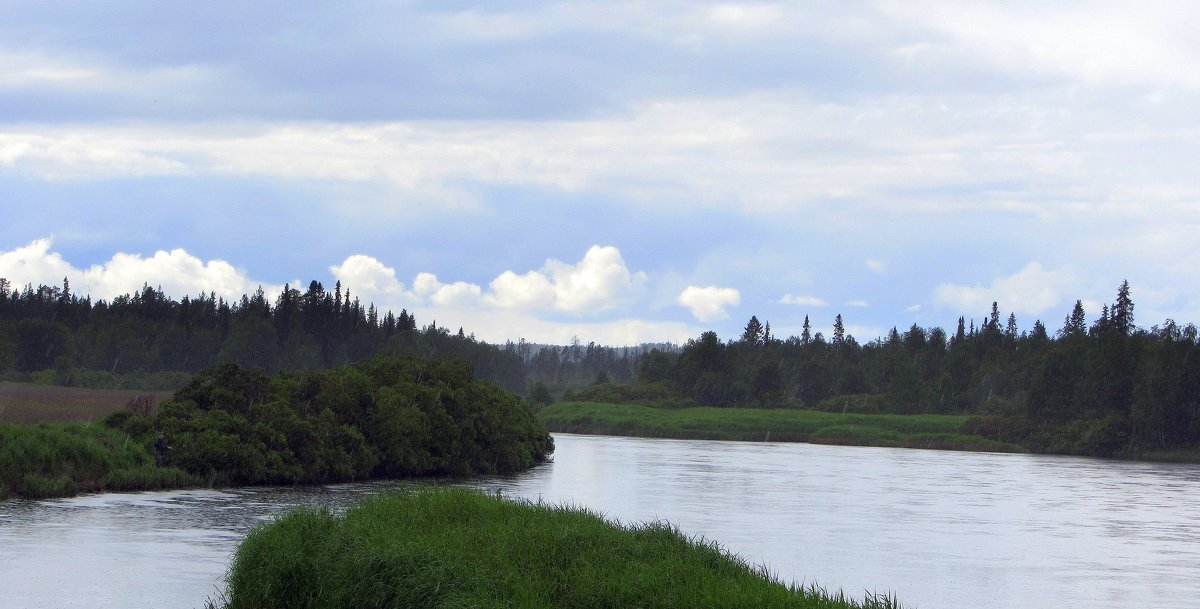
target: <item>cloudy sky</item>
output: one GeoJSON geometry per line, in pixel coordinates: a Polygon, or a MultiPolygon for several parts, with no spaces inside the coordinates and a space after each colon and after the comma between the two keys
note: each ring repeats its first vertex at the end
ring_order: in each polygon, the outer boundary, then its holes
{"type": "Polygon", "coordinates": [[[732,337],[752,314],[770,321],[778,336],[797,333],[806,313],[825,332],[839,312],[860,341],[908,324],[951,326],[960,315],[981,319],[994,299],[1026,328],[1039,317],[1055,330],[1078,298],[1093,317],[1126,277],[1132,284],[1138,324],[1200,320],[1200,10],[1191,2],[880,1],[748,3],[664,2],[340,2],[323,9],[292,3],[110,1],[73,4],[4,0],[0,28],[0,275],[19,285],[71,281],[76,291],[105,299],[149,283],[177,296],[213,291],[231,298],[255,289],[340,280],[358,297],[493,340],[568,341],[572,335],[609,344],[686,339],[708,328],[732,337]]]}

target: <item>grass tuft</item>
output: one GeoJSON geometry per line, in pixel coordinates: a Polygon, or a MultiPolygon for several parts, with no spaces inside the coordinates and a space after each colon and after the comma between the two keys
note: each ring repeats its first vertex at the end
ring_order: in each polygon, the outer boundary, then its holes
{"type": "Polygon", "coordinates": [[[258,608],[406,607],[641,608],[685,609],[763,607],[802,608],[897,607],[893,597],[870,595],[860,602],[813,587],[783,585],[763,568],[751,566],[714,543],[690,539],[665,522],[621,527],[585,509],[538,503],[516,502],[466,489],[426,489],[368,499],[341,516],[314,510],[294,511],[249,534],[238,549],[222,599],[209,604],[227,609],[258,608]]]}

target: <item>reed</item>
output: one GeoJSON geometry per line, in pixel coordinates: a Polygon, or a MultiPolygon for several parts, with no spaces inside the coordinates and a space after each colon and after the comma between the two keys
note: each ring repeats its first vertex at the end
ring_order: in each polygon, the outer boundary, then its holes
{"type": "Polygon", "coordinates": [[[714,543],[687,537],[667,523],[622,526],[585,509],[509,500],[464,489],[426,488],[367,500],[340,516],[309,510],[292,512],[249,534],[238,549],[223,598],[208,605],[234,609],[365,607],[518,607],[535,609],[611,607],[670,608],[896,608],[894,597],[873,594],[858,602],[814,586],[784,585],[763,568],[751,566],[714,543]]]}
{"type": "Polygon", "coordinates": [[[172,468],[155,468],[153,456],[144,441],[139,441],[123,431],[102,425],[74,423],[64,424],[11,425],[0,422],[0,497],[16,496],[36,499],[71,496],[77,493],[110,490],[144,490],[195,485],[194,479],[180,470],[172,468]]]}

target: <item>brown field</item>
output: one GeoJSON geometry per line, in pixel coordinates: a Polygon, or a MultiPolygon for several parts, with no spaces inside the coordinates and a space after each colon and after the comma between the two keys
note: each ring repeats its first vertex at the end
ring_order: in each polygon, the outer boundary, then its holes
{"type": "Polygon", "coordinates": [[[108,414],[125,406],[140,396],[147,396],[152,410],[160,402],[170,398],[172,392],[162,391],[114,390],[48,386],[24,383],[0,382],[0,421],[11,423],[23,423],[85,421],[99,420],[108,414]]]}

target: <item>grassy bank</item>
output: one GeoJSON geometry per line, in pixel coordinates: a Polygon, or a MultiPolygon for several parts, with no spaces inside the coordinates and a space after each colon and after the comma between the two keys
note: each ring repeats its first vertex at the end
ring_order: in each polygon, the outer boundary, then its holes
{"type": "Polygon", "coordinates": [[[196,479],[177,468],[156,468],[150,445],[144,441],[137,441],[125,432],[98,424],[69,423],[63,424],[11,425],[0,422],[0,499],[11,497],[41,498],[70,496],[82,492],[146,490],[196,485],[196,479]]]}
{"type": "Polygon", "coordinates": [[[51,386],[31,383],[0,382],[0,422],[25,424],[48,422],[77,422],[97,421],[110,414],[125,407],[132,401],[144,396],[156,403],[169,399],[171,393],[163,391],[151,392],[144,391],[51,386]]]}
{"type": "Polygon", "coordinates": [[[697,407],[693,408],[669,409],[636,405],[587,402],[562,402],[543,408],[538,414],[549,430],[558,432],[663,438],[803,442],[834,444],[967,450],[1020,452],[1020,446],[996,441],[960,431],[968,416],[935,415],[846,414],[806,410],[697,407]]]}
{"type": "Polygon", "coordinates": [[[710,544],[689,540],[666,524],[626,527],[612,524],[585,510],[509,501],[463,489],[428,489],[413,493],[369,499],[340,517],[317,511],[295,511],[250,534],[241,544],[230,573],[223,608],[232,609],[347,607],[468,607],[579,608],[587,607],[698,608],[794,607],[799,608],[894,607],[894,600],[882,597],[858,603],[811,588],[788,587],[710,544]]]}

